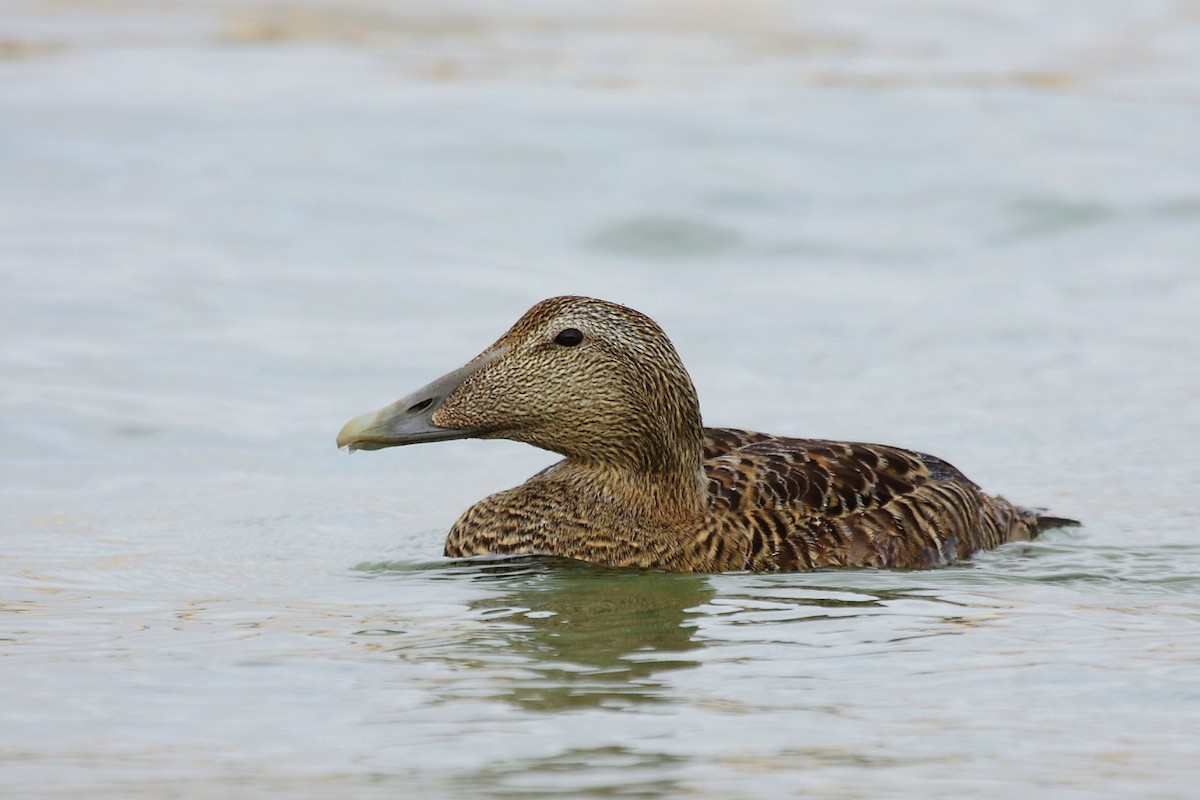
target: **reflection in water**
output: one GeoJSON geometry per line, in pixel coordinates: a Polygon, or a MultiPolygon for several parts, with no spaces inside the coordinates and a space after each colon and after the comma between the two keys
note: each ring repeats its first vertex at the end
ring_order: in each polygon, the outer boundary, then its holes
{"type": "MultiPolygon", "coordinates": [[[[901,642],[958,633],[966,629],[957,602],[915,589],[903,574],[840,575],[833,589],[825,572],[805,576],[737,575],[681,575],[613,569],[553,558],[520,557],[425,564],[390,562],[361,565],[357,571],[374,579],[399,579],[429,595],[429,617],[409,606],[398,618],[375,621],[373,627],[357,631],[360,642],[409,663],[435,667],[439,700],[474,699],[501,700],[532,711],[605,707],[622,708],[637,704],[678,702],[677,689],[662,674],[739,656],[721,649],[729,644],[772,643],[781,648],[804,648],[806,661],[827,652],[883,652],[901,642]],[[454,607],[438,611],[439,597],[456,599],[454,607]],[[714,651],[701,658],[697,652],[704,647],[714,651]]],[[[813,665],[797,662],[789,674],[793,680],[806,681],[813,665]]]]}
{"type": "MultiPolygon", "coordinates": [[[[469,605],[479,625],[438,651],[457,668],[478,671],[482,679],[469,685],[488,687],[486,696],[505,699],[525,708],[542,710],[663,701],[662,687],[654,678],[657,673],[696,665],[682,654],[701,646],[688,622],[714,595],[708,576],[664,574],[602,568],[566,560],[527,558],[466,562],[425,573],[435,580],[469,581],[490,591],[469,605]]],[[[400,564],[375,564],[359,567],[375,577],[414,569],[400,564]]],[[[407,647],[395,650],[401,658],[430,657],[427,648],[416,655],[407,647]]],[[[398,623],[391,632],[402,633],[404,627],[398,623]]]]}

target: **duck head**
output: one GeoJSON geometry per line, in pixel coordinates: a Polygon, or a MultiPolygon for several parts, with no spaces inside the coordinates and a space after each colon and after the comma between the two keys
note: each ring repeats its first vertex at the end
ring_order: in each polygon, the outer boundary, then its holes
{"type": "Polygon", "coordinates": [[[655,322],[633,309],[601,300],[570,296],[547,299],[532,307],[495,343],[465,365],[381,409],[349,420],[338,435],[337,446],[359,451],[417,443],[464,438],[502,438],[522,441],[582,461],[646,470],[698,468],[702,443],[701,419],[695,389],[671,342],[655,322]]]}

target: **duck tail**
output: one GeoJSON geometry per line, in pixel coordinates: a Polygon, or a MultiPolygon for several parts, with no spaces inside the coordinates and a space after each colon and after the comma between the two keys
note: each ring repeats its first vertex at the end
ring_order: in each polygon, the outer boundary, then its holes
{"type": "Polygon", "coordinates": [[[1040,534],[1045,531],[1058,528],[1077,527],[1081,525],[1080,521],[1074,519],[1041,514],[1038,510],[1036,518],[1036,533],[1040,534]]]}
{"type": "Polygon", "coordinates": [[[994,512],[1001,521],[1000,529],[1005,532],[999,542],[1030,541],[1048,530],[1066,527],[1076,527],[1081,524],[1077,520],[1045,514],[1044,509],[1020,507],[1000,497],[992,498],[994,512]]]}

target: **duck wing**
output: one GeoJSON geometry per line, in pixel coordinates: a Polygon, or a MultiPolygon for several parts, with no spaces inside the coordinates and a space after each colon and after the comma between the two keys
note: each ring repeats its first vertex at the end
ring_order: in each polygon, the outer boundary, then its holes
{"type": "Polygon", "coordinates": [[[985,493],[953,466],[933,456],[886,445],[789,438],[733,429],[705,429],[705,469],[708,477],[710,502],[726,536],[749,538],[745,568],[757,570],[805,569],[829,566],[865,566],[923,568],[951,562],[1011,540],[1029,540],[1038,533],[1037,514],[985,493]]]}

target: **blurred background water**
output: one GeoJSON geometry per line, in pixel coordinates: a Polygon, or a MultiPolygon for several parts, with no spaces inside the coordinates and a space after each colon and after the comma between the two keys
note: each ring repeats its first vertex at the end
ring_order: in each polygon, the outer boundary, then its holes
{"type": "Polygon", "coordinates": [[[6,0],[0,13],[0,787],[4,797],[787,797],[1193,797],[1200,769],[1200,558],[1196,488],[1200,472],[1200,8],[1189,2],[695,2],[533,3],[215,0],[6,0]],[[543,296],[584,293],[633,305],[661,322],[691,368],[708,422],[794,435],[882,441],[942,455],[990,490],[1086,523],[943,571],[699,576],[644,574],[532,559],[454,564],[439,558],[444,531],[471,501],[518,482],[554,457],[511,442],[457,442],[349,457],[333,448],[340,424],[464,363],[543,296]]]}

